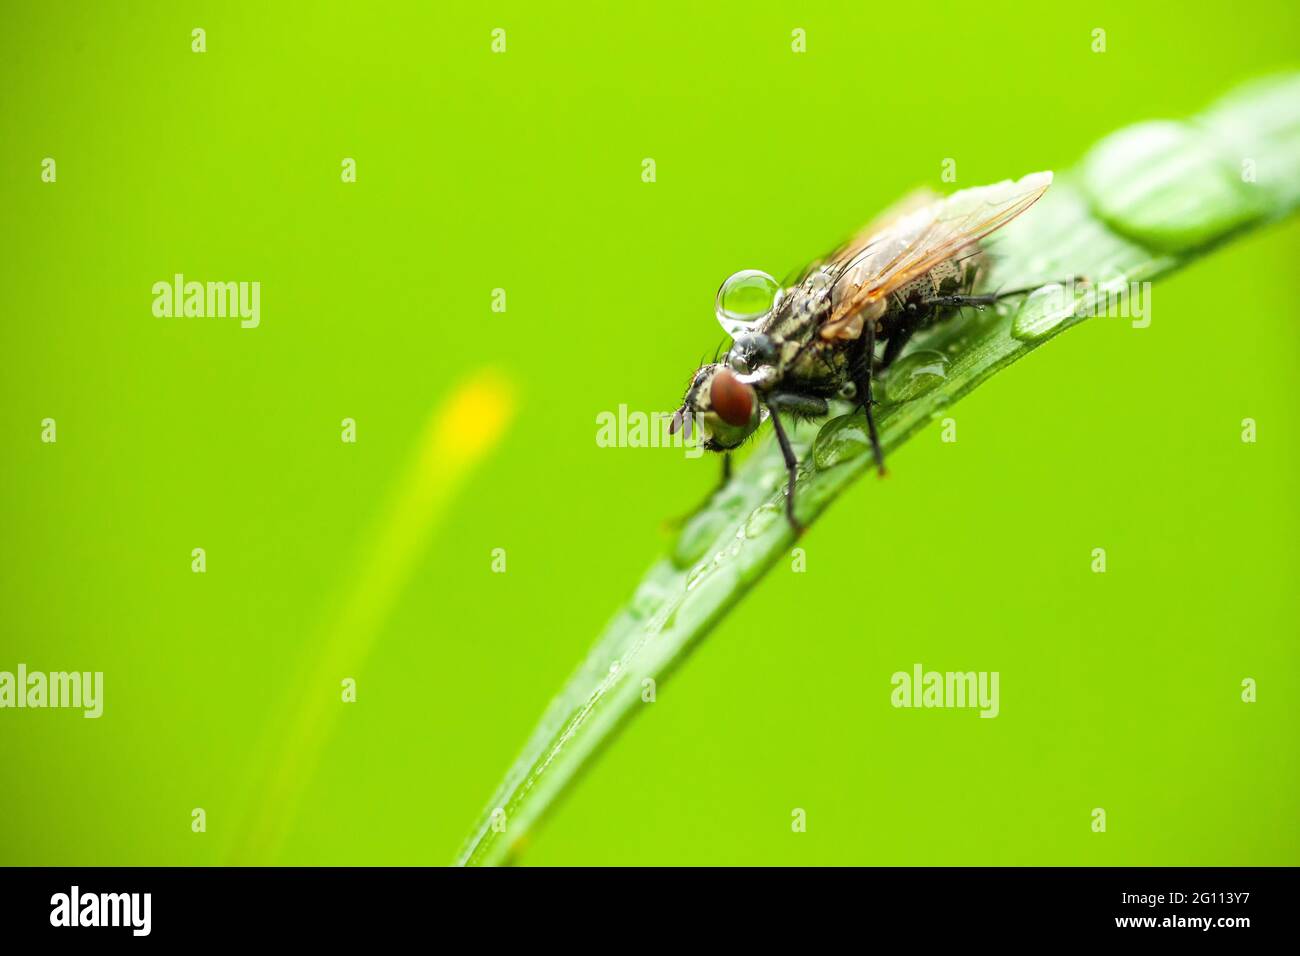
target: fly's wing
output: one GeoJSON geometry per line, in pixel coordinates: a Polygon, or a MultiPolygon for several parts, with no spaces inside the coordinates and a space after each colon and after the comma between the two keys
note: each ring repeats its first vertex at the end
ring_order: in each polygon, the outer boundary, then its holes
{"type": "Polygon", "coordinates": [[[799,270],[789,274],[782,285],[787,288],[799,285],[814,271],[824,266],[835,272],[861,254],[871,241],[907,215],[931,205],[940,199],[938,194],[927,188],[918,188],[888,208],[846,242],[834,250],[812,261],[799,270]]]}
{"type": "Polygon", "coordinates": [[[1011,181],[967,189],[907,214],[864,242],[860,250],[840,264],[831,292],[832,312],[819,331],[824,339],[855,339],[861,334],[867,313],[882,311],[888,295],[1001,228],[1036,202],[1052,183],[1052,172],[1039,172],[1011,181]]]}

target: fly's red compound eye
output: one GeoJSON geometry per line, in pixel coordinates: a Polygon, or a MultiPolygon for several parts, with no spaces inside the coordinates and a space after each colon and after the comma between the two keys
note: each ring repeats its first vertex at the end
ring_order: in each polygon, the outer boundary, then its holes
{"type": "Polygon", "coordinates": [[[755,399],[754,390],[750,385],[740,382],[730,370],[723,368],[716,373],[710,386],[710,397],[713,410],[725,423],[737,427],[747,425],[752,417],[755,399]]]}

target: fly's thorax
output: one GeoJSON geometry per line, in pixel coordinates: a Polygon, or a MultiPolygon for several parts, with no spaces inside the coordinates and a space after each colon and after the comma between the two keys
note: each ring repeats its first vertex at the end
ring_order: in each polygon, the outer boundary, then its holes
{"type": "Polygon", "coordinates": [[[780,391],[796,391],[830,394],[837,390],[848,374],[848,344],[843,342],[825,342],[817,334],[820,322],[829,311],[829,296],[805,297],[803,307],[797,307],[800,299],[792,293],[784,297],[770,316],[754,332],[737,336],[727,357],[727,364],[752,385],[761,396],[780,391]]]}
{"type": "Polygon", "coordinates": [[[801,299],[796,291],[784,296],[767,321],[763,323],[763,331],[773,337],[785,342],[802,343],[812,338],[818,325],[828,310],[830,300],[826,297],[814,301],[807,298],[801,299]]]}
{"type": "Polygon", "coordinates": [[[847,343],[816,340],[798,353],[788,365],[784,378],[792,390],[817,394],[831,394],[837,391],[849,377],[851,346],[847,343]]]}

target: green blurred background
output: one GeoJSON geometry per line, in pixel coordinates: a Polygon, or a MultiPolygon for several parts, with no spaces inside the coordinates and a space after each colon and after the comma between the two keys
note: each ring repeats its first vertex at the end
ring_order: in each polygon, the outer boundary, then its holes
{"type": "MultiPolygon", "coordinates": [[[[0,17],[3,496],[2,669],[103,670],[105,716],[54,710],[0,711],[0,862],[25,864],[448,863],[546,704],[667,539],[661,521],[692,506],[716,478],[716,463],[669,450],[597,448],[599,411],[673,409],[698,358],[718,343],[711,298],[722,277],[748,266],[784,275],[918,183],[940,188],[941,161],[956,159],[959,186],[1073,164],[1101,136],[1133,120],[1191,114],[1238,82],[1297,62],[1297,6],[1095,3],[1078,12],[1048,5],[670,4],[545,12],[534,5],[129,3],[8,3],[0,17]],[[194,280],[260,280],[262,321],[153,318],[151,285],[181,271],[194,280]],[[480,411],[503,422],[469,453],[480,411]],[[358,702],[339,702],[343,676],[357,678],[358,702]],[[43,418],[57,419],[57,444],[39,441],[43,418]],[[57,183],[40,182],[42,158],[57,159],[57,183]],[[340,182],[342,158],[356,158],[357,183],[340,182]],[[807,54],[790,52],[793,28],[807,30],[807,54]],[[206,548],[208,572],[190,572],[194,547],[206,548]],[[207,53],[191,52],[192,28],[206,29],[207,53]],[[356,419],[357,443],[339,440],[344,417],[356,419]],[[508,572],[491,573],[493,548],[505,548],[508,572]],[[507,312],[490,310],[492,289],[507,289],[507,312]],[[494,27],[506,29],[507,52],[489,50],[494,27]],[[1091,52],[1093,29],[1107,30],[1107,52],[1091,52]]],[[[1155,287],[1150,328],[1095,319],[1034,354],[954,408],[959,441],[942,444],[936,424],[896,454],[888,482],[862,482],[806,536],[807,573],[777,569],[705,643],[563,803],[523,859],[532,864],[1298,864],[1297,402],[1300,224],[1257,232],[1155,287]],[[1001,715],[891,709],[889,675],[920,661],[929,669],[1001,671],[1001,715]],[[1090,573],[1092,548],[1107,548],[1108,573],[1090,573]],[[1257,419],[1258,443],[1240,441],[1242,418],[1257,419]],[[1107,809],[1107,833],[1091,832],[1091,808],[1107,809]],[[808,833],[791,833],[793,807],[807,810],[808,833]],[[1258,703],[1239,700],[1244,677],[1258,681],[1258,703]]]]}

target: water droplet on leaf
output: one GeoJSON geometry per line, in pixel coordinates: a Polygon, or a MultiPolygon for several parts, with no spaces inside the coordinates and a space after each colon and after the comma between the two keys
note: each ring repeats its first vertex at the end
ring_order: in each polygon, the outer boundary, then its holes
{"type": "Polygon", "coordinates": [[[889,370],[884,389],[886,400],[891,403],[899,403],[913,400],[941,385],[945,381],[949,364],[949,358],[941,352],[929,349],[922,349],[901,358],[889,370]]]}
{"type": "Polygon", "coordinates": [[[725,526],[737,518],[745,504],[745,496],[733,493],[720,501],[712,502],[688,520],[679,533],[672,549],[671,558],[675,566],[682,570],[689,567],[700,559],[714,542],[725,526]]]}
{"type": "Polygon", "coordinates": [[[1012,322],[1011,333],[1015,339],[1030,342],[1040,340],[1054,331],[1073,313],[1075,303],[1067,301],[1064,285],[1053,283],[1036,290],[1027,297],[1012,322]]]}
{"type": "Polygon", "coordinates": [[[783,518],[784,514],[784,506],[772,503],[767,503],[757,509],[751,514],[744,527],[743,532],[744,536],[749,539],[759,538],[776,520],[783,518]]]}
{"type": "Polygon", "coordinates": [[[870,444],[864,418],[860,415],[849,415],[837,419],[827,424],[819,433],[813,447],[813,459],[818,470],[825,470],[858,458],[870,452],[870,444]]]}

